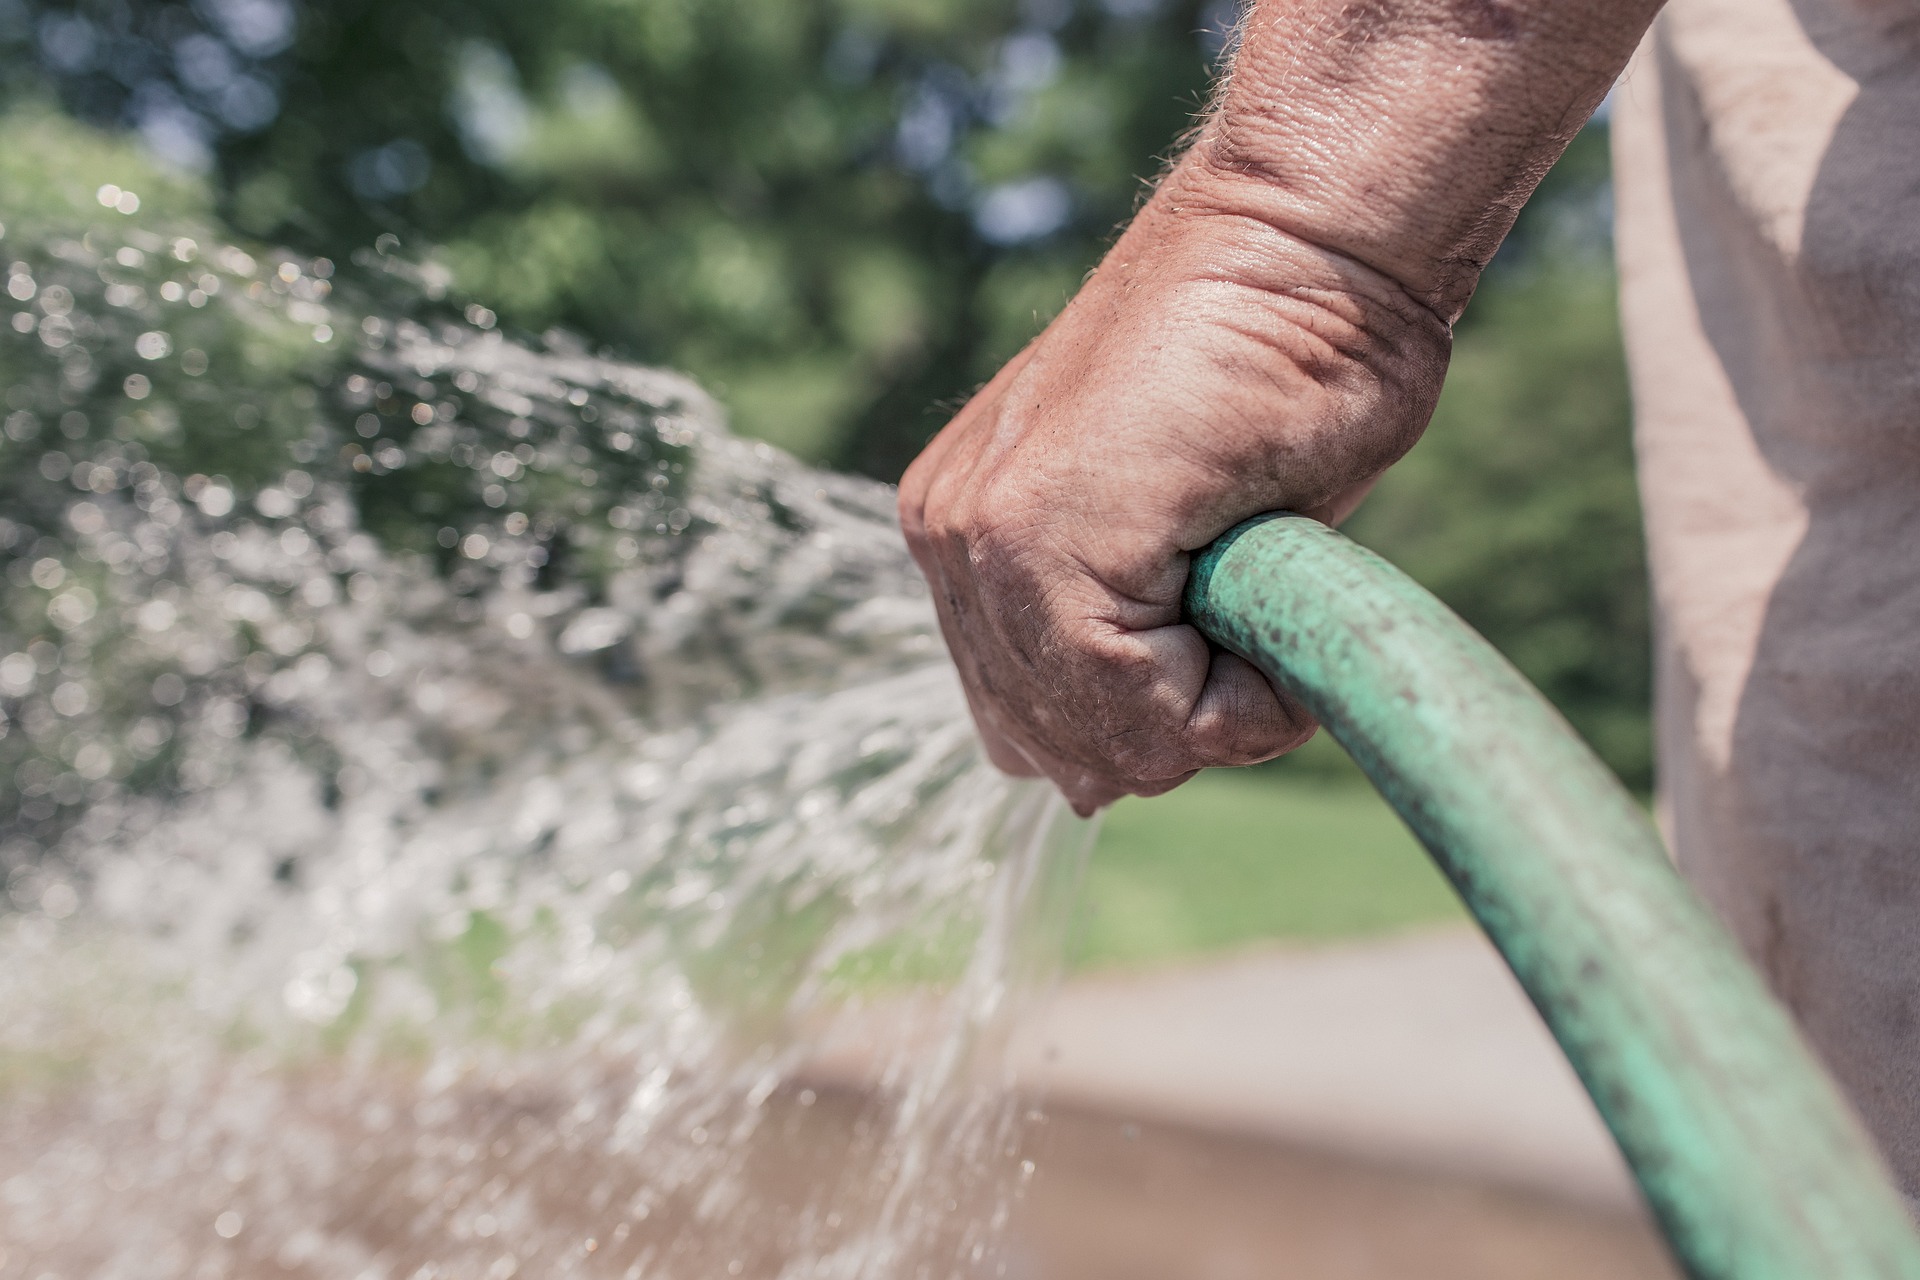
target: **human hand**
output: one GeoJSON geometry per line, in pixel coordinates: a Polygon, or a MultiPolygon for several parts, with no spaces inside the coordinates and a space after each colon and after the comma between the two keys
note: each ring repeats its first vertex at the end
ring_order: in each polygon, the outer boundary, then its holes
{"type": "Polygon", "coordinates": [[[1299,746],[1315,729],[1310,716],[1242,659],[1216,650],[1179,616],[1189,556],[1245,517],[1284,507],[1332,521],[1343,517],[1426,426],[1445,370],[1451,331],[1436,311],[1377,270],[1285,235],[1256,216],[1253,188],[1194,153],[1171,175],[1064,312],[961,411],[905,474],[899,504],[908,542],[933,588],[941,622],[991,759],[1006,772],[1050,777],[1083,816],[1126,793],[1158,794],[1207,766],[1255,763],[1299,746]]]}
{"type": "Polygon", "coordinates": [[[1337,521],[1425,428],[1445,372],[1451,327],[1527,195],[1602,99],[1658,8],[1659,0],[1573,6],[1560,0],[1252,0],[1231,74],[1197,141],[1064,312],[945,428],[902,480],[900,513],[909,544],[932,585],[942,624],[991,759],[1010,772],[1049,776],[1083,815],[1124,794],[1167,791],[1201,767],[1266,759],[1304,741],[1314,727],[1304,711],[1178,620],[1189,555],[1245,517],[1281,507],[1337,521]]]}

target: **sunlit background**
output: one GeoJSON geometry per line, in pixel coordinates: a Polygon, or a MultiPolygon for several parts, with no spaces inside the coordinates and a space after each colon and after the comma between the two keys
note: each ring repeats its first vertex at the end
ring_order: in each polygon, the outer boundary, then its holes
{"type": "MultiPolygon", "coordinates": [[[[217,212],[244,234],[345,262],[386,234],[446,269],[451,289],[528,334],[563,325],[597,348],[687,371],[721,396],[737,428],[813,460],[892,480],[955,405],[1060,308],[1201,107],[1237,12],[1233,0],[556,0],[538,5],[489,0],[111,2],[70,4],[0,0],[0,74],[12,110],[53,103],[80,120],[133,134],[161,161],[206,183],[217,212]]],[[[1353,529],[1429,584],[1509,653],[1635,787],[1649,785],[1647,649],[1623,372],[1612,312],[1605,129],[1584,133],[1524,217],[1460,329],[1460,356],[1436,429],[1353,529]]]]}
{"type": "MultiPolygon", "coordinates": [[[[69,169],[106,212],[191,217],[286,263],[270,301],[298,323],[300,307],[429,308],[538,347],[686,371],[718,398],[734,428],[813,463],[891,482],[955,407],[1062,307],[1205,103],[1237,16],[1234,0],[497,0],[0,0],[0,258],[58,202],[41,198],[69,169]]],[[[1427,584],[1507,653],[1636,791],[1651,787],[1647,610],[1624,369],[1615,317],[1605,113],[1546,179],[1459,325],[1454,367],[1430,434],[1382,484],[1347,529],[1427,584]]],[[[1101,982],[1152,982],[1278,948],[1289,957],[1396,947],[1410,930],[1458,929],[1458,904],[1337,750],[1318,743],[1296,759],[1242,774],[1206,776],[1169,798],[1118,805],[1095,850],[1070,948],[1083,1008],[1101,982]]],[[[1297,1207],[1323,1194],[1414,1224],[1445,1219],[1502,1244],[1460,1248],[1480,1266],[1539,1264],[1516,1240],[1587,1240],[1600,1275],[1652,1274],[1640,1228],[1522,1201],[1488,1200],[1474,1180],[1421,1181],[1372,1148],[1299,1161],[1288,1146],[1229,1156],[1175,1125],[1138,1176],[1198,1188],[1293,1185],[1297,1207]]],[[[542,441],[501,438],[470,492],[382,462],[384,419],[365,436],[361,516],[389,546],[415,549],[461,571],[522,542],[541,581],[558,524],[515,487],[542,441]]],[[[10,832],[35,839],[83,793],[88,765],[37,765],[11,753],[10,832]]],[[[1096,1212],[1099,1156],[1111,1133],[1066,1107],[1060,1183],[1054,1221],[1096,1212]]],[[[205,283],[157,252],[170,281],[129,258],[108,291],[136,289],[197,309],[240,277],[207,259],[205,283]]],[[[310,355],[283,349],[220,389],[232,412],[298,417],[312,406],[271,390],[310,355]]],[[[149,341],[124,395],[207,371],[186,323],[149,341]]],[[[217,519],[253,484],[244,448],[183,498],[217,519]]],[[[53,591],[54,560],[25,543],[9,550],[14,588],[53,591]]],[[[21,457],[44,458],[62,419],[42,411],[29,436],[14,402],[7,432],[21,457]]],[[[51,667],[25,650],[0,660],[0,694],[51,667]]],[[[621,485],[630,461],[595,457],[576,486],[621,485]]],[[[1335,1249],[1300,1274],[1381,1275],[1335,1249]]],[[[400,413],[366,371],[357,408],[400,413]]],[[[1412,1226],[1380,1246],[1383,1259],[1418,1257],[1412,1226]]],[[[1229,1260],[1192,1271],[1195,1277],[1267,1274],[1229,1260]]],[[[596,556],[631,559],[618,522],[596,556]]],[[[1308,1235],[1317,1210],[1300,1207],[1287,1229],[1308,1235]]],[[[28,324],[59,318],[41,294],[28,324]]]]}

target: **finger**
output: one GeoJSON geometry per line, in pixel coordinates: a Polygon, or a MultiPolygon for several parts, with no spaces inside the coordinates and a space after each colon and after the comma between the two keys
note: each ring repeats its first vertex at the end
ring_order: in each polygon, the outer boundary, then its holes
{"type": "Polygon", "coordinates": [[[976,730],[989,761],[1003,773],[1017,777],[1036,777],[1045,775],[1046,771],[1036,759],[1032,749],[1022,744],[1014,733],[1003,727],[1001,719],[990,706],[984,705],[969,686],[967,699],[976,730]]]}
{"type": "Polygon", "coordinates": [[[989,692],[979,670],[976,653],[963,639],[961,614],[966,609],[959,591],[966,583],[955,584],[937,555],[930,551],[921,564],[934,596],[936,617],[951,660],[955,663],[974,728],[989,762],[1002,773],[1017,777],[1042,777],[1047,771],[1035,760],[1033,750],[1024,744],[989,692]]]}
{"type": "Polygon", "coordinates": [[[1331,526],[1339,526],[1361,505],[1382,476],[1377,474],[1319,504],[1304,510],[1300,513],[1331,526]]]}
{"type": "Polygon", "coordinates": [[[963,449],[968,435],[977,435],[982,423],[994,417],[997,404],[1033,357],[1036,343],[1030,343],[994,375],[923,449],[907,469],[900,482],[898,507],[903,529],[911,546],[925,540],[925,508],[934,482],[951,468],[955,455],[963,449]]]}
{"type": "Polygon", "coordinates": [[[1079,684],[1106,693],[1095,724],[1081,729],[1098,735],[1094,745],[1129,791],[1143,794],[1168,787],[1214,760],[1195,757],[1188,739],[1192,713],[1203,696],[1210,673],[1211,648],[1199,631],[1188,625],[1172,624],[1132,631],[1113,629],[1091,638],[1079,684]]]}
{"type": "Polygon", "coordinates": [[[1196,769],[1176,776],[1172,778],[1139,785],[1129,793],[1143,797],[1151,797],[1168,793],[1199,775],[1200,770],[1196,769]]]}
{"type": "Polygon", "coordinates": [[[1044,777],[1055,786],[1079,816],[1085,818],[1129,792],[1129,788],[1119,780],[1059,756],[1015,730],[1002,731],[976,710],[975,723],[990,760],[1004,773],[1017,777],[1044,777]]]}
{"type": "Polygon", "coordinates": [[[1199,768],[1250,764],[1280,755],[1304,742],[1317,727],[1310,714],[1293,699],[1278,692],[1254,666],[1235,656],[1213,648],[1193,626],[1177,624],[1105,636],[1090,656],[1105,669],[1089,673],[1085,682],[1094,686],[1104,676],[1109,688],[1114,670],[1132,670],[1135,678],[1103,707],[1101,751],[1127,792],[1152,795],[1177,785],[1199,768]]]}
{"type": "Polygon", "coordinates": [[[1076,814],[1082,818],[1087,818],[1126,795],[1133,793],[1131,789],[1107,777],[1083,771],[1066,781],[1056,778],[1051,779],[1076,814]]]}
{"type": "MultiPolygon", "coordinates": [[[[1002,722],[1003,727],[992,730],[994,737],[988,744],[989,756],[1003,772],[1022,777],[1044,776],[1057,788],[1079,816],[1086,818],[1130,791],[1124,782],[1110,775],[1064,757],[1042,745],[1016,727],[1002,722]],[[1008,753],[1019,763],[1012,767],[1001,763],[994,753],[997,748],[1008,753]]],[[[976,714],[976,727],[983,724],[976,714]]]]}
{"type": "Polygon", "coordinates": [[[1275,688],[1256,667],[1232,653],[1217,650],[1212,654],[1206,681],[1188,720],[1183,740],[1193,759],[1215,766],[1246,765],[1273,758],[1302,746],[1317,729],[1317,723],[1301,703],[1275,688]]]}
{"type": "Polygon", "coordinates": [[[1080,817],[1087,817],[1129,792],[1129,788],[1120,780],[1062,756],[1044,746],[1004,715],[990,700],[980,697],[969,687],[968,698],[974,721],[990,760],[1003,772],[1018,777],[1046,777],[1062,794],[1080,817]]]}

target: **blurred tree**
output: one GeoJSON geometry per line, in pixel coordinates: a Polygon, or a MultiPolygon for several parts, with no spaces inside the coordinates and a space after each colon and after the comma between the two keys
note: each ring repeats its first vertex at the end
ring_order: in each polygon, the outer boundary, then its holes
{"type": "MultiPolygon", "coordinates": [[[[741,427],[803,453],[891,478],[939,423],[933,408],[984,378],[1062,303],[1199,103],[1235,10],[1229,0],[578,0],[532,5],[504,0],[196,0],[0,0],[0,30],[83,119],[134,127],[175,162],[213,168],[225,215],[247,232],[341,259],[387,232],[451,266],[458,289],[525,331],[561,324],[620,351],[694,372],[728,400],[741,427]]],[[[14,71],[15,93],[36,79],[14,71]]]]}
{"type": "MultiPolygon", "coordinates": [[[[210,173],[221,212],[248,233],[344,261],[388,234],[449,267],[455,290],[525,332],[561,325],[624,354],[693,371],[731,406],[738,426],[806,456],[892,479],[955,404],[1062,306],[1199,106],[1237,10],[1230,0],[369,0],[0,0],[0,90],[16,98],[51,93],[82,119],[137,130],[160,157],[210,173]]],[[[1612,313],[1605,130],[1589,129],[1547,179],[1459,328],[1458,360],[1434,428],[1355,520],[1352,531],[1413,571],[1514,657],[1632,783],[1648,781],[1646,612],[1621,355],[1612,313]]]]}

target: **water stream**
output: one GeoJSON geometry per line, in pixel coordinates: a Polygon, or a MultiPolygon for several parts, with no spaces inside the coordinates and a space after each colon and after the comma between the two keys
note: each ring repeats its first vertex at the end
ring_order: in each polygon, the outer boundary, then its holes
{"type": "Polygon", "coordinates": [[[591,355],[562,335],[513,341],[388,244],[345,266],[239,246],[110,182],[81,192],[1,193],[0,534],[0,1280],[287,1276],[329,1280],[544,1277],[938,1277],[1004,1273],[995,1240],[1020,1181],[1018,1105],[997,1063],[1009,1017],[1051,974],[1086,832],[1044,792],[986,768],[882,485],[821,473],[726,432],[713,402],[687,379],[591,355]]]}

